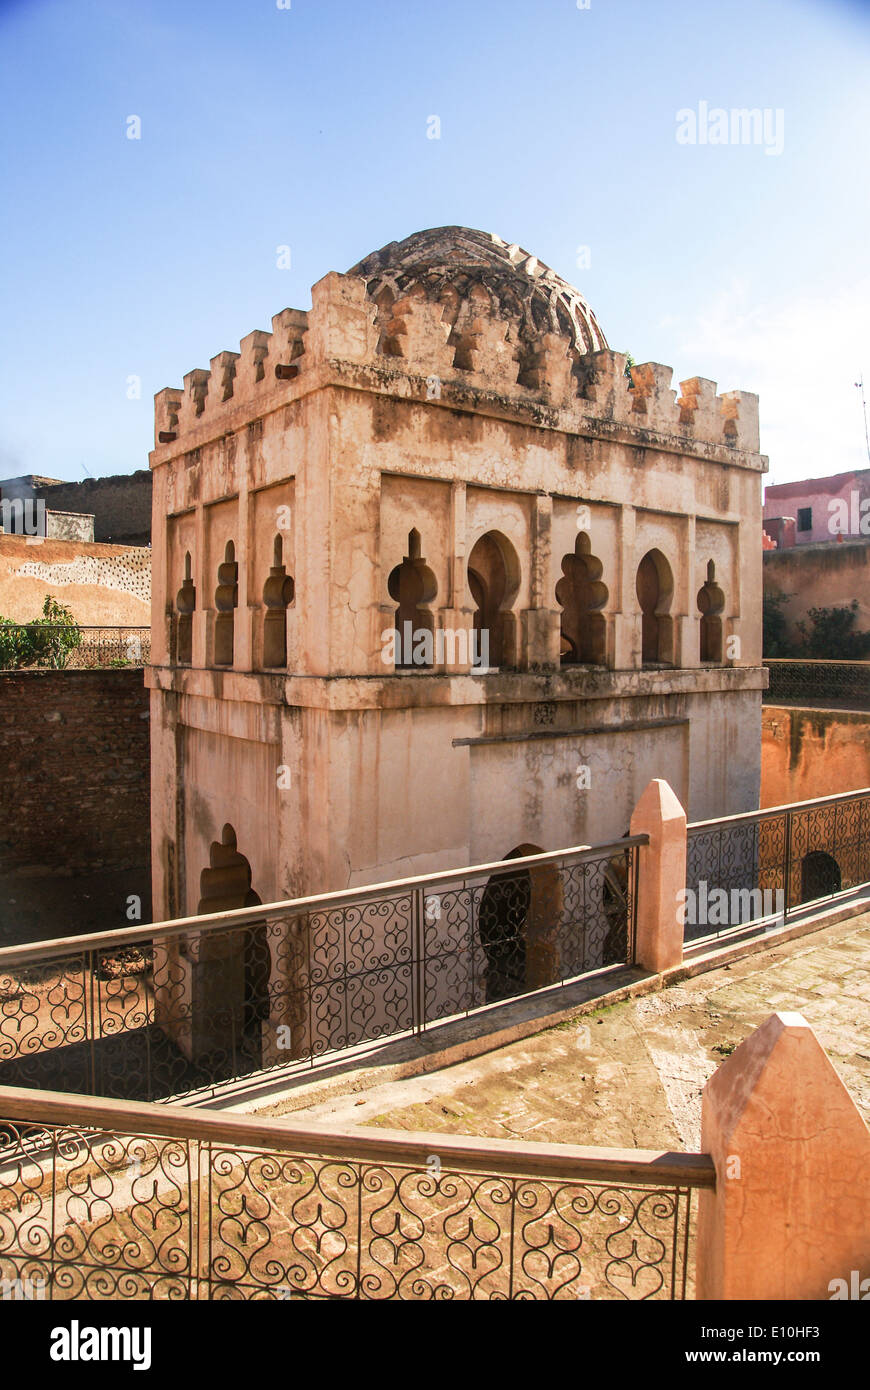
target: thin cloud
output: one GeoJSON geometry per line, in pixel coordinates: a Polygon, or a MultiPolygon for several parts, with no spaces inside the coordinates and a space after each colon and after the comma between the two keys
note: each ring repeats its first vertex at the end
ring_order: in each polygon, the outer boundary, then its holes
{"type": "Polygon", "coordinates": [[[755,391],[760,397],[761,449],[770,456],[770,473],[765,482],[782,482],[869,466],[859,396],[854,384],[866,365],[865,384],[870,396],[870,356],[867,325],[870,321],[870,277],[830,295],[801,295],[785,304],[766,304],[753,295],[748,282],[735,280],[728,289],[718,294],[692,322],[671,320],[671,328],[679,336],[677,352],[682,361],[702,362],[721,390],[737,388],[755,391]]]}

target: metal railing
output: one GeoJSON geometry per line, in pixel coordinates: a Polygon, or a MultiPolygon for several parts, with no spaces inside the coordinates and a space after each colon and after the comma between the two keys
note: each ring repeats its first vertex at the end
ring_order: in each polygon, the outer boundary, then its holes
{"type": "Polygon", "coordinates": [[[151,631],[149,626],[92,626],[48,623],[18,624],[3,622],[0,626],[0,670],[41,669],[90,669],[147,665],[150,661],[151,631]]]}
{"type": "Polygon", "coordinates": [[[715,1165],[706,1154],[597,1149],[360,1128],[337,1131],[233,1115],[0,1088],[0,1283],[23,1296],[57,1300],[232,1299],[474,1300],[681,1299],[692,1293],[692,1192],[716,1187],[715,1165]]]}
{"type": "Polygon", "coordinates": [[[809,904],[845,896],[870,882],[870,788],[799,803],[690,825],[688,831],[684,940],[689,941],[721,934],[752,923],[784,923],[809,904]]]}
{"type": "Polygon", "coordinates": [[[602,846],[537,855],[304,899],[0,950],[0,1083],[148,1101],[217,1090],[269,1072],[327,1061],[349,1049],[408,1034],[511,998],[634,960],[637,849],[649,837],[635,836],[602,846]]]}
{"type": "Polygon", "coordinates": [[[805,701],[814,705],[822,705],[827,701],[858,709],[870,709],[870,661],[803,660],[769,659],[765,658],[763,664],[770,672],[768,688],[763,697],[765,703],[805,701]]]}

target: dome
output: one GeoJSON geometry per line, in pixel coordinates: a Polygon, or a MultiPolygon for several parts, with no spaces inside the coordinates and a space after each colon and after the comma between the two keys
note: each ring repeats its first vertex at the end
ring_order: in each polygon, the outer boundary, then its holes
{"type": "Polygon", "coordinates": [[[368,296],[380,304],[422,290],[428,300],[467,302],[475,287],[481,286],[491,295],[504,319],[514,322],[519,340],[528,344],[546,333],[557,333],[568,339],[575,352],[582,355],[607,348],[607,342],[592,310],[579,291],[528,252],[491,234],[457,225],[421,231],[369,254],[347,273],[366,279],[368,296]]]}

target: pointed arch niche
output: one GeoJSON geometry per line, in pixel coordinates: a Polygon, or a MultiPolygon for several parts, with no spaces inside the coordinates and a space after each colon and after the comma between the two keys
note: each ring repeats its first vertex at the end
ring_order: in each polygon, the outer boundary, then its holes
{"type": "Polygon", "coordinates": [[[716,581],[714,560],[708,561],[706,581],[697,594],[697,605],[701,614],[699,659],[701,663],[721,663],[723,659],[723,635],[722,614],[725,602],[724,593],[716,581]]]}
{"type": "Polygon", "coordinates": [[[389,575],[388,592],[397,605],[395,616],[395,669],[432,669],[434,659],[434,616],[430,607],[437,594],[437,579],[422,555],[421,536],[415,527],[408,534],[408,553],[389,575]]]}
{"type": "Polygon", "coordinates": [[[263,588],[263,602],[265,610],[263,633],[263,666],[271,669],[287,667],[287,609],[295,600],[295,580],[287,574],[283,558],[283,537],[278,533],[273,541],[273,562],[263,588]]]}
{"type": "Polygon", "coordinates": [[[659,549],[651,549],[642,559],[638,567],[636,579],[636,592],[642,615],[642,665],[672,665],[674,660],[673,649],[673,620],[669,612],[673,596],[674,586],[672,570],[664,554],[659,549]]]}
{"type": "Polygon", "coordinates": [[[601,580],[603,569],[601,561],[591,553],[591,544],[588,534],[581,532],[577,535],[573,551],[562,558],[562,577],[557,583],[555,593],[557,602],[563,610],[561,621],[561,665],[583,664],[606,665],[606,620],[602,611],[608,600],[608,589],[601,580]]]}
{"type": "Polygon", "coordinates": [[[516,615],[510,610],[520,587],[520,566],[518,556],[510,541],[499,531],[488,531],[476,541],[469,556],[467,568],[469,589],[474,603],[473,630],[475,640],[473,666],[510,669],[518,664],[516,615]]]}
{"type": "Polygon", "coordinates": [[[214,630],[214,664],[232,666],[234,657],[234,628],[235,610],[238,604],[238,565],[235,559],[234,543],[231,539],[226,545],[224,559],[217,569],[217,586],[215,591],[214,602],[216,612],[214,630]]]}
{"type": "MultiPolygon", "coordinates": [[[[564,907],[563,892],[559,870],[550,863],[511,870],[500,870],[489,877],[482,893],[478,913],[478,934],[487,962],[485,973],[485,998],[487,1003],[554,983],[560,978],[561,958],[558,935],[564,907]]],[[[505,861],[543,853],[540,845],[522,842],[504,856],[505,861]]]]}
{"type": "MultiPolygon", "coordinates": [[[[256,1060],[261,1044],[261,1023],[268,1015],[269,984],[271,964],[267,924],[258,922],[238,932],[206,934],[199,945],[199,959],[202,966],[198,1010],[201,1016],[195,1020],[201,1046],[225,1052],[231,1046],[247,1050],[256,1060]]],[[[198,914],[237,910],[260,905],[262,900],[252,886],[252,873],[249,861],[238,849],[236,832],[230,823],[223,825],[220,841],[210,843],[209,865],[201,871],[198,914]]]]}
{"type": "Polygon", "coordinates": [[[176,652],[175,659],[178,664],[190,664],[192,660],[192,635],[193,615],[196,605],[196,590],[192,579],[190,551],[186,551],[184,578],[176,597],[176,652]]]}

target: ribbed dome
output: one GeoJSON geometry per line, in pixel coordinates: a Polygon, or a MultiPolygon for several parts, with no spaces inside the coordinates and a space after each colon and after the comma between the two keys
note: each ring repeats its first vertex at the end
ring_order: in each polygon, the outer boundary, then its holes
{"type": "Polygon", "coordinates": [[[449,226],[420,231],[399,242],[393,242],[367,256],[347,273],[366,278],[368,296],[380,303],[385,290],[397,299],[420,286],[431,301],[457,297],[464,302],[476,286],[482,286],[493,296],[505,318],[515,323],[520,340],[528,343],[551,331],[567,338],[577,353],[584,354],[606,348],[608,344],[592,310],[579,291],[528,252],[491,234],[459,226],[449,226]]]}

